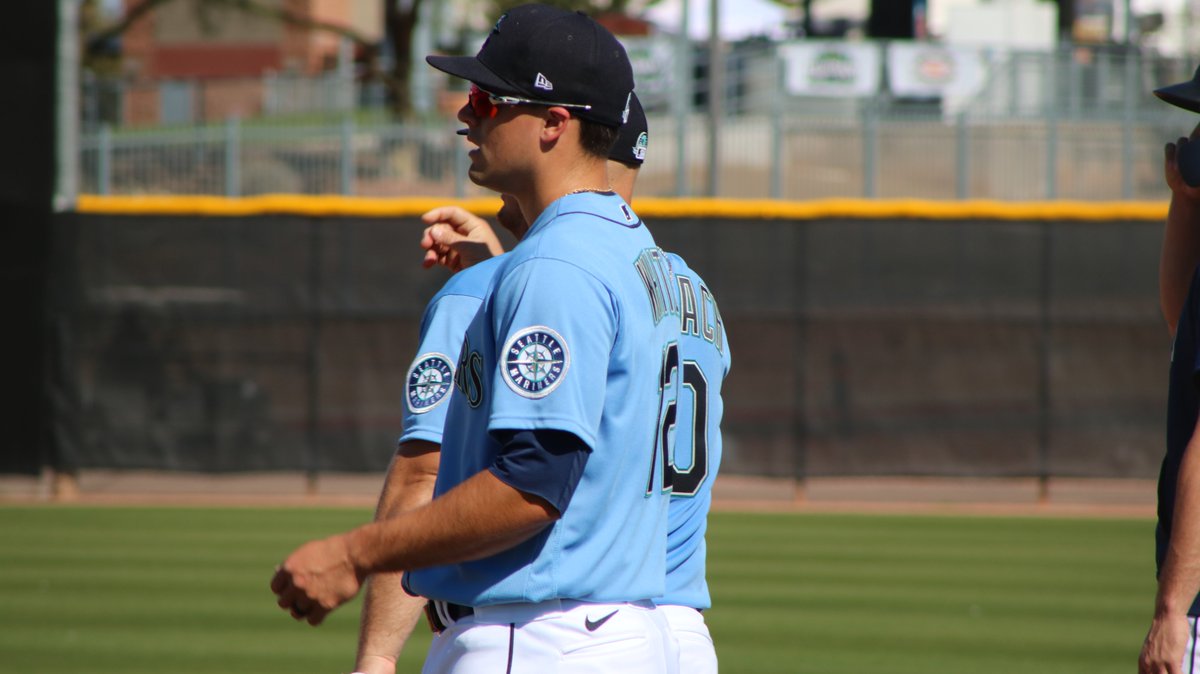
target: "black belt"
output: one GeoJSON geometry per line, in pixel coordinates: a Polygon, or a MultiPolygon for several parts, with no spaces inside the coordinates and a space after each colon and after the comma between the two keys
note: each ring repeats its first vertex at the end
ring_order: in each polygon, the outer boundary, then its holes
{"type": "Polygon", "coordinates": [[[473,615],[474,611],[473,607],[442,601],[429,600],[424,607],[425,614],[430,627],[434,633],[439,634],[445,630],[448,626],[443,616],[452,622],[456,622],[468,616],[473,615]]]}

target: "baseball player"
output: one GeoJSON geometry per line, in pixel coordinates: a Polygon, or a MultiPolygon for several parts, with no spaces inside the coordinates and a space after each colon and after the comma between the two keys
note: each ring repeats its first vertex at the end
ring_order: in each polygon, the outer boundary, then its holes
{"type": "Polygon", "coordinates": [[[680,355],[682,364],[681,391],[673,419],[676,433],[674,452],[668,463],[672,493],[669,508],[666,591],[656,602],[664,613],[679,644],[680,671],[708,674],[717,673],[717,660],[712,639],[701,613],[712,606],[706,579],[706,556],[705,535],[712,488],[722,457],[721,419],[723,415],[722,384],[730,369],[731,359],[722,318],[714,296],[702,278],[677,255],[669,252],[668,257],[676,276],[680,306],[680,355]]]}
{"type": "MultiPolygon", "coordinates": [[[[1164,166],[1166,182],[1172,193],[1165,229],[1159,274],[1161,306],[1173,343],[1169,374],[1167,447],[1158,482],[1158,525],[1156,535],[1156,556],[1158,583],[1153,619],[1137,662],[1140,674],[1194,672],[1200,665],[1200,656],[1197,652],[1197,621],[1200,614],[1200,448],[1192,446],[1200,441],[1200,391],[1196,380],[1200,370],[1200,258],[1200,188],[1187,186],[1180,171],[1179,153],[1200,135],[1200,125],[1190,135],[1166,146],[1164,166]]],[[[1168,102],[1192,110],[1200,110],[1200,88],[1194,80],[1154,92],[1168,102]]]]}
{"type": "MultiPolygon", "coordinates": [[[[430,248],[429,230],[436,226],[451,226],[466,234],[479,228],[472,240],[461,234],[453,247],[447,247],[442,257],[427,256],[422,265],[429,267],[439,263],[457,272],[427,305],[421,323],[418,353],[408,371],[403,419],[404,430],[382,491],[376,516],[379,520],[430,501],[448,402],[453,392],[452,379],[456,360],[448,355],[459,351],[468,325],[478,310],[497,265],[497,257],[505,252],[488,223],[459,207],[447,206],[434,209],[421,216],[429,225],[421,243],[430,248]]],[[[398,574],[379,574],[368,581],[360,626],[356,674],[393,674],[397,657],[417,621],[426,601],[403,592],[398,574]]],[[[613,165],[617,158],[640,162],[646,145],[646,119],[636,95],[631,99],[630,114],[609,154],[609,175],[615,190],[629,203],[632,195],[622,189],[633,185],[628,176],[637,173],[622,164],[613,165]]],[[[497,219],[513,232],[526,230],[518,205],[507,197],[497,219]]]]}
{"type": "MultiPolygon", "coordinates": [[[[455,274],[429,302],[422,317],[417,355],[408,371],[403,410],[403,431],[384,483],[376,513],[377,521],[426,504],[432,499],[437,473],[448,399],[453,395],[453,376],[459,350],[468,325],[477,312],[499,262],[499,257],[491,257],[455,274]]],[[[428,601],[404,592],[400,573],[383,573],[372,576],[367,584],[361,616],[355,674],[394,674],[396,660],[428,601]]],[[[436,209],[424,216],[432,222],[442,219],[442,209],[436,209]]]]}
{"type": "MultiPolygon", "coordinates": [[[[672,414],[675,451],[666,461],[672,486],[667,543],[667,592],[655,601],[666,616],[680,647],[680,670],[694,674],[717,672],[717,660],[711,636],[700,611],[712,606],[705,576],[706,549],[704,541],[712,484],[720,465],[722,449],[720,426],[723,410],[721,387],[731,363],[720,309],[706,283],[678,255],[667,253],[677,281],[676,291],[680,308],[680,337],[678,346],[683,368],[680,374],[683,389],[672,414]]],[[[440,263],[452,269],[469,268],[478,257],[502,249],[487,223],[458,207],[446,207],[427,213],[427,220],[438,220],[426,230],[421,244],[427,249],[426,264],[440,263]]],[[[610,153],[609,174],[615,189],[627,201],[631,201],[634,184],[648,148],[648,132],[645,115],[635,94],[630,109],[630,115],[610,153]]],[[[507,201],[498,218],[504,224],[514,217],[507,201]]]]}
{"type": "Polygon", "coordinates": [[[679,362],[671,357],[678,330],[670,267],[641,221],[621,198],[609,190],[604,160],[624,116],[632,87],[632,72],[623,48],[608,32],[583,15],[539,5],[523,5],[502,16],[476,57],[427,57],[431,65],[473,82],[469,104],[458,112],[473,145],[469,177],[478,184],[512,196],[529,224],[515,249],[500,258],[478,313],[471,321],[457,359],[433,498],[427,505],[300,548],[284,561],[271,584],[281,606],[314,624],[357,593],[363,576],[384,571],[405,571],[407,590],[432,599],[439,631],[426,662],[426,672],[511,671],[676,671],[677,661],[668,627],[651,600],[664,592],[667,499],[659,457],[665,408],[677,398],[679,362]]]}

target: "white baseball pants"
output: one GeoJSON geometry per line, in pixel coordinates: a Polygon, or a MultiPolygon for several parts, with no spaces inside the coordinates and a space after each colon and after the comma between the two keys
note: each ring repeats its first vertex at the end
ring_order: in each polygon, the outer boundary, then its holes
{"type": "Polygon", "coordinates": [[[664,615],[649,602],[604,604],[562,600],[551,600],[535,604],[508,604],[475,608],[474,613],[454,622],[434,638],[422,670],[423,674],[660,674],[678,674],[678,649],[664,615]]]}
{"type": "Polygon", "coordinates": [[[709,631],[701,613],[694,608],[681,606],[663,605],[658,607],[666,618],[679,647],[679,671],[688,674],[718,674],[718,664],[713,642],[709,631]]]}

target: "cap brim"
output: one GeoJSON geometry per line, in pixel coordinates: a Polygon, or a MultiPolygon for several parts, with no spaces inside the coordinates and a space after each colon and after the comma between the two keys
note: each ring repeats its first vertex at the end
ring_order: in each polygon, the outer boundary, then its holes
{"type": "Polygon", "coordinates": [[[1200,86],[1194,80],[1156,89],[1153,93],[1162,100],[1172,105],[1194,112],[1200,113],[1200,86]]]}
{"type": "Polygon", "coordinates": [[[451,56],[429,55],[425,59],[428,64],[437,69],[450,75],[464,79],[476,84],[486,91],[494,93],[509,94],[513,93],[511,86],[484,65],[474,56],[451,56]]]}

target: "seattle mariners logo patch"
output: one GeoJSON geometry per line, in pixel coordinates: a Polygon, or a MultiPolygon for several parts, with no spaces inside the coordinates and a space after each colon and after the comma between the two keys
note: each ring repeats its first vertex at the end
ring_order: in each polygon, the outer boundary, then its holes
{"type": "Polygon", "coordinates": [[[428,353],[417,357],[410,369],[407,384],[406,399],[409,410],[416,415],[430,411],[445,399],[453,383],[453,369],[448,357],[439,353],[428,353]]]}
{"type": "Polygon", "coordinates": [[[542,326],[533,326],[517,332],[509,341],[504,350],[504,374],[507,385],[516,393],[526,398],[537,399],[549,395],[563,379],[569,368],[570,362],[569,350],[563,338],[552,329],[542,326]]]}

